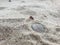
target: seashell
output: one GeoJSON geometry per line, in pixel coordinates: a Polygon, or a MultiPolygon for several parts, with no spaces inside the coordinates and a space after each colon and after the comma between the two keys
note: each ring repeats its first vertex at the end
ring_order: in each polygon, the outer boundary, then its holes
{"type": "Polygon", "coordinates": [[[46,31],[45,28],[46,27],[42,24],[38,23],[33,23],[31,26],[31,27],[34,31],[42,33],[46,31]]]}

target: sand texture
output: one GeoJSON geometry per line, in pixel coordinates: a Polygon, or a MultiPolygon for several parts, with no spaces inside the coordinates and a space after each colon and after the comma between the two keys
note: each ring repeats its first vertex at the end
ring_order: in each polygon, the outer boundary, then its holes
{"type": "Polygon", "coordinates": [[[0,45],[60,45],[60,0],[11,0],[11,2],[8,1],[10,0],[0,0],[0,45]],[[31,15],[32,17],[33,18],[30,17],[31,15]]]}

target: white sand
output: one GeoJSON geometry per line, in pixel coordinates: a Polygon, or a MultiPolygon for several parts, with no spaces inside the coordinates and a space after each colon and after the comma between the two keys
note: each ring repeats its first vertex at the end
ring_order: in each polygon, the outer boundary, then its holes
{"type": "Polygon", "coordinates": [[[12,2],[8,2],[8,0],[0,0],[0,45],[60,45],[60,0],[12,0],[12,2]],[[45,30],[48,30],[46,32],[42,33],[37,32],[32,29],[31,27],[32,23],[37,23],[35,22],[43,24],[46,28],[45,30]],[[30,20],[29,17],[29,16],[33,16],[34,18],[34,20],[30,20]]]}

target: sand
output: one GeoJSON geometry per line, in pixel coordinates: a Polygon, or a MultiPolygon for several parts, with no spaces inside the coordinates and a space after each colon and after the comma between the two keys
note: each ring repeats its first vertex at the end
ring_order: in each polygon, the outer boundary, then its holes
{"type": "Polygon", "coordinates": [[[59,22],[60,18],[60,0],[12,0],[12,2],[8,2],[8,0],[0,0],[0,45],[60,45],[60,20],[59,22]],[[29,18],[31,16],[35,19],[33,20],[29,18]]]}

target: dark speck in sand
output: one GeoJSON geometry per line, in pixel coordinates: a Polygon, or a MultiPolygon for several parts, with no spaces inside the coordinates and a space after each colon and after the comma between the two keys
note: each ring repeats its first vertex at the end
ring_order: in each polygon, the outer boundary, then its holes
{"type": "Polygon", "coordinates": [[[29,18],[33,20],[34,20],[34,19],[31,15],[29,18]]]}
{"type": "Polygon", "coordinates": [[[6,8],[7,7],[0,7],[0,10],[2,10],[6,8]]]}

